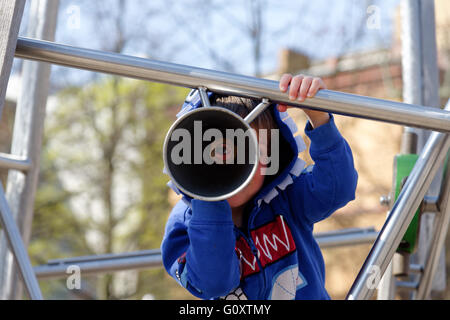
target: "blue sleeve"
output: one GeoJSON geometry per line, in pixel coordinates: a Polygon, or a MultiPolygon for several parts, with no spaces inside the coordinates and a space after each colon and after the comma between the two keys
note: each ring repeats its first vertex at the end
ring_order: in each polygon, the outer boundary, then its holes
{"type": "Polygon", "coordinates": [[[183,204],[177,204],[173,210],[166,225],[166,232],[161,247],[163,263],[168,273],[193,294],[197,297],[204,299],[210,299],[224,296],[239,286],[240,278],[239,260],[235,252],[234,224],[232,220],[231,209],[226,201],[214,202],[208,202],[197,200],[191,200],[192,216],[187,219],[189,208],[183,204]]]}
{"type": "Polygon", "coordinates": [[[301,173],[299,177],[295,179],[293,184],[287,188],[288,196],[291,205],[297,214],[298,218],[311,225],[326,218],[338,209],[344,206],[349,202],[355,199],[355,193],[357,185],[358,174],[354,167],[353,155],[349,145],[336,127],[333,114],[330,114],[330,118],[329,122],[313,129],[309,120],[305,127],[305,133],[309,138],[311,142],[310,149],[310,154],[315,164],[309,167],[301,173]]]}

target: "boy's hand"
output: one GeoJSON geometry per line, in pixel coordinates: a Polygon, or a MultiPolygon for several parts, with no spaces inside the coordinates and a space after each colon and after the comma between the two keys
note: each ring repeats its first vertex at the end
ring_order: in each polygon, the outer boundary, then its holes
{"type": "MultiPolygon", "coordinates": [[[[326,89],[326,85],[322,79],[318,77],[313,77],[302,75],[293,76],[290,74],[283,74],[279,83],[279,87],[282,92],[287,92],[289,87],[289,97],[291,101],[297,100],[301,102],[305,101],[305,99],[314,97],[320,89],[326,89]]],[[[325,112],[305,109],[301,109],[305,112],[314,128],[326,123],[329,121],[329,114],[325,112]]],[[[277,109],[281,112],[285,112],[289,107],[287,105],[279,104],[277,109]]]]}

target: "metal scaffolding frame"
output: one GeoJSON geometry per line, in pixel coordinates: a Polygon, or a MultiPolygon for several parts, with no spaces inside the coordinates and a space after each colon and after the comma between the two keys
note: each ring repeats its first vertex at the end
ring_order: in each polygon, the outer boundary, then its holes
{"type": "MultiPolygon", "coordinates": [[[[357,277],[347,297],[349,300],[358,299],[369,299],[377,288],[379,279],[374,278],[374,274],[383,275],[387,268],[407,229],[426,193],[439,168],[447,156],[448,151],[450,147],[450,135],[433,131],[407,180],[385,223],[357,277]]],[[[441,208],[440,216],[448,216],[450,213],[450,208],[448,205],[448,196],[443,193],[436,207],[441,208]]],[[[444,183],[449,185],[449,174],[444,183]]],[[[443,190],[449,192],[448,187],[444,187],[443,190]]],[[[447,106],[450,111],[450,102],[447,106]]],[[[421,281],[426,279],[422,276],[421,281]]]]}
{"type": "MultiPolygon", "coordinates": [[[[47,99],[50,83],[51,65],[27,60],[22,63],[21,88],[17,99],[11,147],[11,154],[26,160],[27,165],[25,172],[21,170],[14,170],[9,172],[6,186],[6,197],[12,213],[18,225],[25,247],[27,247],[30,239],[34,209],[35,192],[38,184],[43,132],[46,110],[47,99]]],[[[59,4],[59,0],[35,0],[29,3],[29,10],[27,30],[27,36],[47,40],[54,40],[59,4]]],[[[0,287],[0,299],[16,299],[22,297],[23,285],[17,278],[16,266],[9,251],[6,239],[3,235],[0,239],[0,287]]]]}
{"type": "MultiPolygon", "coordinates": [[[[380,121],[412,127],[433,130],[399,197],[393,206],[384,226],[379,233],[372,230],[355,230],[316,235],[321,247],[362,243],[375,242],[348,295],[347,299],[370,299],[378,284],[373,278],[374,270],[379,277],[384,274],[404,233],[427,191],[433,179],[448,153],[450,145],[450,103],[445,110],[427,107],[417,104],[409,104],[327,90],[321,90],[315,97],[303,102],[289,100],[288,95],[279,91],[277,81],[268,80],[129,56],[69,46],[41,40],[25,38],[17,38],[18,30],[9,27],[7,36],[10,42],[17,40],[17,47],[6,46],[6,52],[20,58],[94,71],[191,88],[206,88],[211,91],[230,95],[266,99],[273,103],[282,103],[297,107],[330,112],[343,115],[380,121]]],[[[46,265],[32,268],[25,246],[2,188],[0,188],[0,219],[20,274],[24,282],[26,290],[31,299],[43,299],[36,278],[60,277],[67,266],[73,264],[79,265],[82,271],[88,273],[108,272],[120,270],[145,268],[161,265],[160,252],[155,250],[114,255],[110,254],[99,256],[74,258],[51,261],[46,265]]],[[[427,265],[414,268],[421,275],[417,297],[424,298],[429,290],[436,263],[436,257],[442,246],[448,226],[450,214],[450,177],[447,171],[436,206],[440,213],[429,254],[427,265]]],[[[30,156],[25,158],[7,154],[0,154],[0,167],[21,171],[26,174],[33,163],[30,156]]],[[[17,10],[9,5],[13,2],[20,5],[23,1],[0,1],[0,7],[9,9],[16,23],[20,23],[21,13],[13,15],[17,10]]],[[[6,73],[2,72],[1,86],[7,84],[6,73]]],[[[3,59],[0,63],[7,67],[9,59],[3,59]]],[[[0,101],[4,101],[4,95],[0,96],[0,101]]],[[[1,44],[0,53],[5,50],[1,44]]]]}

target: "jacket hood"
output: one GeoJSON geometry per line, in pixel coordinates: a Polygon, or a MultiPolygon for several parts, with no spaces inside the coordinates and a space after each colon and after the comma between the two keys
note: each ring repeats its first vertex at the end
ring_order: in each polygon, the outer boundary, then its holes
{"type": "MultiPolygon", "coordinates": [[[[292,184],[295,178],[299,176],[303,170],[306,162],[298,156],[302,152],[307,149],[305,143],[294,121],[287,112],[279,112],[275,104],[269,106],[271,113],[278,126],[280,134],[279,145],[279,166],[278,173],[274,175],[267,175],[263,186],[253,199],[254,203],[259,207],[263,202],[268,204],[278,195],[280,191],[285,189],[288,185],[292,184]]],[[[180,111],[177,115],[177,119],[186,113],[196,109],[202,107],[201,99],[198,90],[194,89],[188,95],[180,111]]],[[[182,194],[182,200],[190,207],[192,198],[186,195],[178,189],[171,180],[166,184],[179,195],[182,194]]],[[[208,91],[208,98],[215,94],[208,91]]],[[[162,171],[167,174],[166,168],[162,171]]]]}

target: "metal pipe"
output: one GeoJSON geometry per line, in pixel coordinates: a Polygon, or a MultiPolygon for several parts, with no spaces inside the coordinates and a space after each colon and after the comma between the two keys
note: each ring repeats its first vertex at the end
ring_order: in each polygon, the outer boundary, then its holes
{"type": "Polygon", "coordinates": [[[198,90],[202,103],[203,107],[207,107],[207,108],[211,107],[210,101],[207,93],[207,89],[204,87],[200,87],[198,90]]]}
{"type": "Polygon", "coordinates": [[[402,289],[409,291],[413,291],[417,290],[418,286],[418,284],[417,282],[409,281],[397,281],[396,283],[396,287],[402,289]]]}
{"type": "Polygon", "coordinates": [[[31,163],[29,160],[14,155],[2,153],[0,153],[0,168],[4,168],[8,169],[17,170],[23,172],[25,172],[29,170],[31,163]]]}
{"type": "Polygon", "coordinates": [[[260,103],[245,117],[244,122],[247,122],[245,123],[249,124],[253,121],[269,107],[271,103],[270,103],[268,99],[264,98],[263,98],[261,103],[260,103]]]}
{"type": "Polygon", "coordinates": [[[2,184],[0,182],[0,220],[13,255],[17,263],[19,272],[24,282],[30,298],[34,300],[41,300],[43,299],[38,282],[32,267],[18,228],[15,222],[7,201],[5,197],[2,184]]]}
{"type": "Polygon", "coordinates": [[[97,256],[93,256],[73,258],[49,261],[47,265],[43,265],[34,267],[34,271],[39,279],[51,278],[57,278],[66,277],[69,275],[67,271],[70,266],[79,266],[81,275],[88,275],[126,270],[136,270],[162,266],[161,252],[158,250],[149,250],[130,253],[118,254],[109,254],[97,256]]]}
{"type": "Polygon", "coordinates": [[[19,38],[16,50],[16,57],[52,63],[65,66],[135,78],[145,80],[192,88],[205,87],[214,92],[231,95],[258,98],[266,98],[275,103],[282,103],[297,107],[330,112],[345,115],[446,132],[450,132],[450,112],[437,109],[339,92],[328,90],[320,90],[315,97],[308,99],[303,103],[289,100],[288,94],[280,91],[276,81],[234,74],[153,60],[94,50],[80,48],[39,40],[24,38],[19,38]]]}
{"type": "MultiPolygon", "coordinates": [[[[162,267],[162,259],[160,249],[155,250],[151,250],[117,254],[109,254],[90,256],[68,258],[48,261],[47,264],[34,267],[34,271],[39,279],[61,278],[69,276],[67,272],[69,266],[75,265],[79,267],[81,275],[102,273],[126,270],[134,270],[158,267],[162,267]]],[[[378,233],[373,228],[361,229],[356,228],[354,229],[346,229],[337,231],[317,233],[313,235],[321,248],[329,248],[361,244],[373,243],[378,233]]]]}
{"type": "Polygon", "coordinates": [[[419,264],[410,264],[409,269],[412,274],[419,274],[419,275],[423,273],[423,266],[419,264]]]}
{"type": "Polygon", "coordinates": [[[403,101],[410,103],[423,104],[422,61],[421,25],[420,4],[419,0],[402,0],[400,4],[401,8],[402,38],[401,37],[402,51],[402,59],[403,101]]]}
{"type": "Polygon", "coordinates": [[[352,300],[369,299],[378,285],[379,280],[387,268],[400,242],[414,215],[416,210],[427,191],[440,165],[444,159],[450,146],[450,137],[444,133],[433,132],[427,142],[407,180],[384,225],[348,294],[347,299],[352,300]]]}
{"type": "Polygon", "coordinates": [[[378,233],[374,228],[370,228],[364,229],[354,228],[356,229],[346,229],[338,231],[318,233],[314,235],[317,242],[322,249],[327,248],[333,248],[337,247],[364,244],[371,244],[377,239],[378,233]]]}

